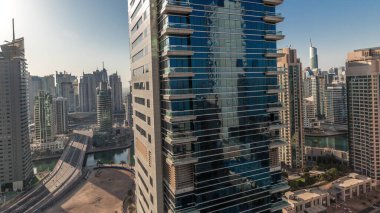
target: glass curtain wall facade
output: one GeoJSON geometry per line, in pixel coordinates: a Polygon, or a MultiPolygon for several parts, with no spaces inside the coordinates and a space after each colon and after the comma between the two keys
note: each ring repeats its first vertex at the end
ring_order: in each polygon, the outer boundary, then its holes
{"type": "Polygon", "coordinates": [[[284,37],[281,33],[276,31],[276,24],[284,19],[277,13],[275,8],[282,0],[259,0],[241,1],[219,0],[167,0],[147,2],[130,0],[130,6],[132,92],[133,97],[135,141],[137,212],[279,212],[288,204],[282,200],[282,191],[288,189],[286,181],[282,179],[278,150],[279,130],[285,127],[279,120],[279,111],[272,107],[278,104],[278,94],[284,91],[277,82],[277,58],[285,55],[277,51],[276,41],[284,37]]]}

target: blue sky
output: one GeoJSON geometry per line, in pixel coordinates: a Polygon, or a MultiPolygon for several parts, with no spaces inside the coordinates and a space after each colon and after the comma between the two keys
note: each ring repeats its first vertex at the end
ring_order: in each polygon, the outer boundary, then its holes
{"type": "MultiPolygon", "coordinates": [[[[16,21],[16,37],[25,36],[27,58],[30,72],[35,75],[45,75],[65,70],[79,76],[84,71],[89,72],[101,67],[103,60],[110,73],[117,71],[122,75],[123,83],[129,79],[129,58],[127,0],[1,0],[0,27],[0,44],[5,40],[10,40],[12,36],[11,25],[11,18],[14,17],[16,21]]],[[[340,66],[344,65],[347,52],[360,48],[380,46],[380,25],[378,20],[380,5],[380,0],[286,0],[278,9],[285,17],[285,21],[278,26],[278,30],[283,31],[287,38],[280,42],[278,47],[292,46],[297,49],[305,68],[309,64],[308,55],[309,37],[313,42],[314,46],[318,47],[320,68],[327,69],[332,66],[340,66]]]]}
{"type": "Polygon", "coordinates": [[[303,67],[309,66],[309,38],[311,38],[314,46],[318,47],[319,61],[319,66],[323,69],[327,69],[333,66],[344,66],[347,53],[355,49],[380,46],[380,27],[379,18],[380,0],[285,0],[284,4],[278,7],[278,12],[282,13],[285,17],[285,21],[278,25],[278,30],[281,30],[286,35],[286,39],[280,42],[278,46],[281,47],[292,45],[292,48],[296,48],[303,64],[303,67]]]}

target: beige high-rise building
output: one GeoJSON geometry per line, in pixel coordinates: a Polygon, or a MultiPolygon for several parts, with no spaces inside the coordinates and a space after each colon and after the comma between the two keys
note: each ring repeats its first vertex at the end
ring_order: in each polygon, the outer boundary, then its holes
{"type": "Polygon", "coordinates": [[[278,106],[284,108],[280,113],[280,118],[282,123],[287,125],[287,128],[281,129],[280,132],[281,140],[284,140],[287,144],[286,146],[280,147],[280,159],[288,166],[292,168],[303,168],[305,163],[305,154],[304,150],[305,148],[303,120],[303,111],[302,72],[302,65],[298,57],[295,49],[283,48],[282,51],[286,56],[277,59],[277,65],[279,69],[283,70],[282,74],[278,75],[279,84],[286,92],[280,93],[279,98],[280,102],[278,106]]]}
{"type": "Polygon", "coordinates": [[[349,146],[350,164],[354,171],[372,178],[380,184],[380,133],[379,129],[380,123],[380,66],[380,48],[359,49],[348,53],[346,68],[347,101],[348,109],[349,146]]]}
{"type": "Polygon", "coordinates": [[[13,41],[1,45],[0,58],[0,185],[8,183],[13,183],[13,190],[23,189],[23,181],[28,179],[32,173],[31,155],[29,138],[28,115],[29,110],[28,91],[28,74],[26,70],[26,63],[24,45],[24,38],[17,39],[13,38],[13,41]]]}

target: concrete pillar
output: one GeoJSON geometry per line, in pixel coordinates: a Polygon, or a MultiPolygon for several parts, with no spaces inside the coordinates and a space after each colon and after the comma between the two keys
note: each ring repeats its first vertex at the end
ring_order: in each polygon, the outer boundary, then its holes
{"type": "Polygon", "coordinates": [[[357,194],[356,192],[357,196],[361,195],[359,193],[360,189],[359,191],[359,186],[360,185],[356,186],[357,194]]]}

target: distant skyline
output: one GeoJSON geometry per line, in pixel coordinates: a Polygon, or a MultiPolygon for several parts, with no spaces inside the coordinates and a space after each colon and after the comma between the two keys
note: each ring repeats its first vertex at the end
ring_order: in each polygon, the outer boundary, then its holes
{"type": "Polygon", "coordinates": [[[277,12],[281,13],[285,18],[284,22],[278,24],[277,29],[285,34],[286,38],[278,43],[278,48],[291,46],[296,49],[304,68],[310,65],[309,58],[309,48],[310,44],[309,39],[311,39],[314,46],[318,48],[318,53],[319,67],[326,70],[333,66],[345,66],[347,53],[356,49],[366,48],[380,46],[380,30],[377,19],[380,6],[380,1],[376,0],[368,0],[364,1],[352,0],[285,0],[283,4],[279,6],[277,12]]]}
{"type": "Polygon", "coordinates": [[[117,72],[121,77],[125,87],[127,87],[126,83],[129,78],[129,54],[127,0],[114,0],[110,1],[104,0],[68,0],[62,1],[40,0],[1,0],[0,25],[0,44],[4,44],[4,40],[12,41],[12,18],[15,18],[16,38],[21,37],[25,37],[26,55],[28,66],[28,71],[33,75],[37,75],[41,76],[51,74],[55,74],[55,71],[66,71],[78,76],[82,75],[83,71],[87,73],[94,71],[98,68],[101,69],[103,60],[107,69],[110,74],[117,72]]]}
{"type": "MultiPolygon", "coordinates": [[[[118,71],[123,82],[123,87],[127,87],[127,82],[130,78],[129,63],[130,58],[129,54],[127,0],[114,0],[110,1],[100,0],[68,0],[62,1],[40,0],[2,0],[1,4],[2,8],[0,15],[0,44],[12,39],[12,18],[15,18],[16,30],[16,37],[25,37],[26,55],[28,62],[28,70],[33,75],[44,75],[53,74],[57,71],[66,71],[78,76],[101,68],[103,60],[110,74],[118,71]]],[[[353,0],[302,0],[287,0],[276,10],[285,16],[285,21],[278,25],[277,29],[285,34],[286,38],[278,43],[278,48],[290,46],[298,51],[303,67],[309,66],[309,39],[311,38],[314,46],[318,48],[319,64],[321,69],[326,70],[333,66],[344,66],[347,53],[355,49],[380,46],[380,30],[377,26],[378,7],[380,9],[380,1],[374,0],[361,1],[353,0]]]]}

